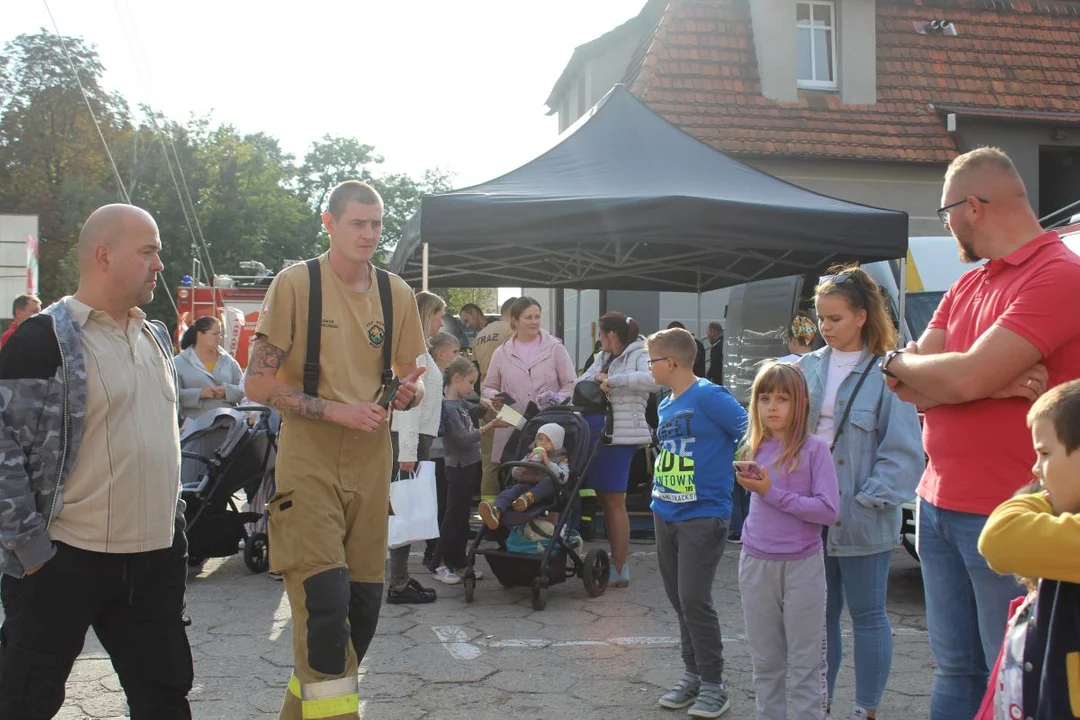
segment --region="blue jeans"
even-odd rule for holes
[[[744,523],[749,513],[750,499],[750,493],[736,482],[734,485],[731,498],[732,506],[732,511],[730,523],[730,532],[733,534],[741,534]]]
[[[987,686],[989,669],[996,660],[1003,640],[1010,602],[1025,592],[1013,577],[1000,575],[989,568],[976,547],[987,517],[942,509],[919,499],[917,545],[921,562],[931,652],[936,665],[931,704],[931,720],[949,720],[972,717],[977,713]]]
[[[891,551],[864,556],[825,557],[827,591],[826,618],[828,697],[833,697],[843,655],[840,619],[846,601],[852,621],[854,638],[855,692],[855,704],[869,710],[876,710],[883,696],[891,668],[893,647],[892,630],[886,611],[887,591]]]

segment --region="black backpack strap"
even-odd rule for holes
[[[317,397],[320,372],[321,333],[322,321],[322,299],[321,270],[319,258],[314,258],[306,261],[309,277],[309,301],[307,331],[307,343],[305,359],[303,370],[303,390],[306,395]]]
[[[836,427],[834,438],[830,446],[830,451],[834,450],[842,434],[858,393],[872,368],[877,366],[878,356],[873,356],[867,366],[863,371],[854,389],[839,423]]]
[[[382,385],[385,387],[391,383],[393,379],[392,361],[393,319],[392,297],[390,283],[390,276],[386,271],[375,267],[375,271],[384,323],[384,332],[382,349],[383,353]]]

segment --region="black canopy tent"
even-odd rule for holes
[[[663,290],[696,293],[762,279],[811,272],[843,260],[874,261],[906,257],[908,220],[905,213],[863,206],[814,193],[747,166],[720,153],[660,117],[621,86],[616,86],[547,152],[506,175],[480,185],[423,198],[391,260],[390,268],[418,286],[427,261],[429,285],[459,287],[521,286],[530,287]]]

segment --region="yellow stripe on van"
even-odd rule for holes
[[[912,254],[910,248],[907,252],[906,285],[906,292],[911,293],[921,292],[925,289],[920,275]]]

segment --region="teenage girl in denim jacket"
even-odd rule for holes
[[[892,633],[885,609],[890,557],[900,538],[902,505],[913,498],[925,464],[917,409],[888,391],[877,360],[897,344],[897,333],[887,314],[884,295],[871,278],[856,265],[824,278],[814,293],[821,332],[829,346],[803,357],[798,365],[806,375],[810,393],[809,427],[813,433],[832,445],[842,503],[838,521],[826,530],[825,541],[827,590],[828,690],[831,705],[842,657],[840,618],[846,598],[853,624],[856,684],[855,705],[850,718],[874,718],[884,692],[891,667]]]

